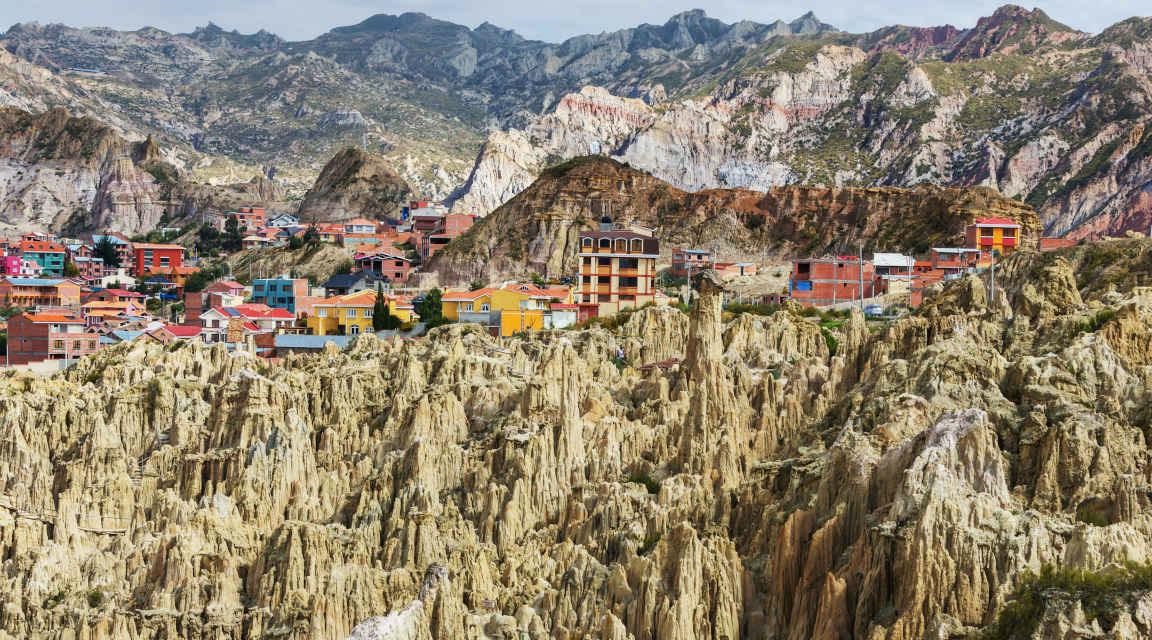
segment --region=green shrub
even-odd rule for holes
[[[648,493],[656,496],[660,490],[660,482],[651,477],[648,473],[633,473],[628,476],[627,482],[632,483],[636,483],[644,485]]]
[[[637,550],[637,554],[641,556],[646,556],[654,549],[661,539],[661,535],[659,534],[646,536],[642,543]]]
[[[838,352],[839,343],[835,336],[827,328],[821,327],[821,330],[828,348],[830,357],[835,357]]]
[[[104,603],[105,597],[103,593],[99,590],[93,589],[87,593],[86,599],[89,607],[92,608],[99,608]]]
[[[1129,599],[1136,595],[1152,590],[1152,564],[1130,564],[1101,572],[1093,572],[1044,566],[1039,575],[1029,574],[1024,577],[994,623],[978,635],[979,640],[1024,640],[1034,636],[1043,615],[1046,604],[1060,596],[1080,601],[1087,621],[1097,620],[1106,631],[1112,628],[1118,611],[1127,607]]]

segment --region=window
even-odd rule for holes
[[[327,309],[323,308],[320,308],[316,310],[317,316],[321,318],[326,318],[327,316]]]
[[[75,351],[80,351],[82,347],[81,346],[81,342],[79,341],[74,341],[72,345],[72,350]]]
[[[631,249],[633,253],[643,253],[643,241],[637,238],[631,240]]]
[[[373,310],[371,309],[365,309],[364,312],[364,317],[367,318],[372,318],[373,316]]]
[[[356,310],[354,309],[348,309],[346,313],[346,317],[349,318],[355,318],[356,316]]]
[[[64,347],[64,341],[62,340],[54,340],[53,343],[53,348],[62,350]]]
[[[639,265],[639,260],[636,258],[621,258],[619,261],[619,267],[622,269],[637,269]]]
[[[610,249],[611,245],[611,241],[606,238],[601,238],[598,245],[599,249]]]
[[[589,257],[585,256],[582,260],[582,264],[585,266],[591,266],[591,260],[593,260]]]
[[[623,253],[627,252],[628,241],[622,238],[620,238],[615,241],[615,252],[619,253]]]
[[[350,331],[351,335],[358,335],[360,332],[360,327],[357,325],[353,325],[350,327]]]
[[[592,248],[593,244],[592,238],[588,237],[581,237],[581,248]]]
[[[482,312],[486,312],[490,311],[490,305],[487,303],[483,303],[481,306],[481,310]]]

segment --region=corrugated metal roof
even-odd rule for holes
[[[881,267],[912,267],[915,261],[914,257],[896,253],[873,253],[873,260],[874,266]]]
[[[18,286],[33,286],[37,287],[44,286],[57,286],[65,281],[62,279],[26,278],[8,278],[8,282]]]

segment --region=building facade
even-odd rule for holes
[[[876,296],[875,272],[872,263],[854,256],[839,256],[827,258],[795,260],[793,264],[793,268],[789,282],[789,292],[792,299],[806,306],[828,306]]]
[[[1008,218],[978,218],[967,229],[967,246],[990,252],[994,250],[1003,255],[1010,253],[1021,246],[1022,225]]]
[[[272,308],[283,309],[288,311],[295,315],[299,312],[299,303],[309,296],[309,284],[307,279],[301,278],[292,278],[285,276],[275,278],[253,279],[251,299],[253,303],[264,304]]]
[[[713,268],[715,261],[710,250],[686,248],[673,252],[670,275],[675,278],[687,278],[704,270]]]
[[[23,240],[17,244],[17,249],[23,258],[39,264],[41,276],[63,276],[66,259],[66,250],[64,246],[51,241],[35,240]]]
[[[138,243],[133,245],[133,256],[134,275],[138,277],[156,275],[169,275],[183,266],[185,248],[181,245],[165,244]]]
[[[81,287],[72,281],[61,279],[8,277],[0,279],[0,306],[25,308],[54,307],[76,308],[80,306]]]
[[[20,313],[8,320],[8,363],[13,365],[27,364],[49,360],[71,360],[96,352],[99,347],[99,336],[86,328],[84,318],[73,312],[55,310],[36,313]]]
[[[580,305],[595,306],[598,316],[611,316],[626,308],[635,308],[655,301],[656,260],[659,256],[659,243],[653,236],[630,230],[612,228],[611,220],[603,220],[599,231],[586,231],[579,234],[579,276],[577,293]]]

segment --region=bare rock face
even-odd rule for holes
[[[374,219],[398,215],[400,208],[411,197],[411,190],[402,177],[391,168],[383,158],[372,155],[352,146],[341,151],[328,162],[300,205],[299,214],[303,220],[316,221],[341,221],[359,217]]]
[[[104,228],[134,233],[154,229],[165,211],[161,184],[133,160],[131,145],[110,128],[90,118],[74,118],[61,108],[35,115],[16,109],[0,109],[0,129],[4,133],[0,146],[0,207],[5,211],[0,223],[22,230],[61,230],[67,228]]]
[[[1152,515],[1144,441],[1152,386],[1148,290],[1137,285],[1150,241],[1128,239],[1111,248],[1078,247],[1053,254],[1017,253],[1003,263],[1005,293],[993,297],[980,279],[951,282],[918,313],[870,331],[860,314],[831,329],[791,311],[722,322],[723,291],[705,280],[690,316],[673,309],[642,309],[622,330],[544,332],[525,339],[496,339],[469,325],[448,325],[415,342],[358,338],[350,348],[268,362],[217,346],[133,344],[108,349],[52,379],[12,373],[0,379],[0,448],[7,463],[0,473],[0,631],[14,638],[520,638],[879,638],[895,640],[963,636],[993,624],[1033,573],[1106,571],[1146,561],[1152,548]],[[1033,638],[1093,631],[1138,638],[1150,628],[1145,593],[1125,590],[1107,616],[1072,588],[1023,620]],[[1098,250],[1128,254],[1107,264],[1115,287],[1101,291],[1079,282]],[[1082,327],[1072,291],[1086,310],[1114,312]],[[612,362],[621,344],[629,362]]]

